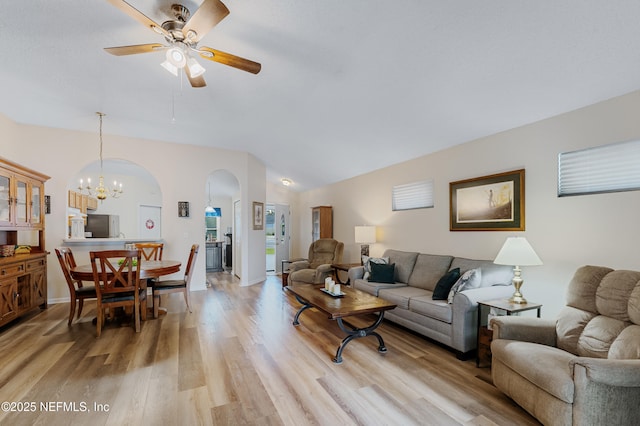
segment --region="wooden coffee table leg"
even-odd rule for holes
[[[298,327],[299,323],[299,317],[304,310],[314,307],[311,305],[306,301],[302,299],[297,295],[295,295],[296,300],[302,304],[303,306],[299,309],[294,318],[293,325]]]
[[[370,336],[375,336],[378,340],[379,343],[378,352],[382,353],[386,353],[387,349],[382,338],[378,333],[374,331],[382,322],[384,315],[384,311],[378,312],[378,317],[372,325],[364,328],[357,328],[348,323],[341,318],[337,318],[337,322],[340,329],[348,335],[341,343],[333,360],[334,363],[338,364],[342,364],[342,352],[349,342],[355,339]],[[345,324],[351,328],[349,329],[345,328]]]

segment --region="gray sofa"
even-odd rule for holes
[[[556,320],[522,317],[497,317],[492,320],[493,335],[492,348],[492,374],[494,385],[546,425],[627,425],[638,424],[640,417],[640,272],[620,270],[594,266],[585,266],[577,270],[568,288],[567,303]]]
[[[379,283],[364,279],[364,267],[350,268],[348,275],[353,287],[397,304],[397,309],[385,312],[385,318],[450,347],[458,352],[459,357],[463,357],[477,347],[477,302],[510,296],[515,292],[511,282],[514,270],[509,266],[495,265],[492,261],[468,259],[446,255],[421,254],[388,249],[382,257],[389,257],[389,264],[395,264],[395,283]],[[481,272],[481,280],[479,287],[461,291],[456,293],[451,304],[446,300],[432,300],[433,291],[440,278],[454,268],[460,268],[460,273],[479,268]]]

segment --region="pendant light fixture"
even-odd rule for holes
[[[91,179],[87,178],[87,185],[83,188],[83,179],[80,179],[80,183],[78,187],[78,190],[85,193],[90,196],[95,196],[98,200],[103,201],[108,197],[117,198],[123,193],[122,184],[114,181],[113,188],[108,188],[104,186],[103,167],[103,136],[102,132],[103,118],[106,114],[101,112],[97,112],[99,119],[99,150],[100,172],[98,187],[94,188],[91,185]]]
[[[215,215],[215,210],[212,206],[211,200],[210,183],[208,183],[208,189],[209,195],[208,204],[206,208],[205,209],[205,216],[208,217],[214,217]]]

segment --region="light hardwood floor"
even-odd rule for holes
[[[490,370],[476,368],[473,360],[459,361],[452,352],[388,322],[379,328],[389,352],[384,356],[377,352],[377,340],[372,337],[351,342],[343,352],[343,365],[334,365],[331,360],[343,336],[337,325],[315,310],[307,310],[301,315],[299,328],[291,325],[300,304],[282,288],[279,277],[269,277],[264,283],[242,288],[228,273],[209,274],[212,287],[192,294],[193,313],[188,313],[181,294],[168,295],[163,301],[169,312],[159,319],[143,322],[141,333],[135,333],[131,326],[106,325],[100,338],[95,338],[95,303],[89,303],[79,321],[67,326],[68,304],[57,304],[0,330],[0,401],[16,402],[11,408],[23,411],[0,411],[0,424],[15,425],[47,424],[134,425],[266,425],[350,425],[516,425],[538,424],[535,420],[491,385]]]

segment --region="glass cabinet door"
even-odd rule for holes
[[[42,222],[41,213],[42,215],[41,194],[41,189],[40,185],[36,183],[32,183],[31,190],[31,214],[31,225],[40,225]]]
[[[10,199],[10,184],[11,182],[9,176],[4,175],[0,173],[0,223],[5,224],[9,224],[12,220],[10,210],[11,206]]]
[[[15,196],[16,218],[16,224],[20,225],[24,225],[28,223],[27,202],[28,204],[27,191],[27,182],[22,180],[16,180],[16,192]]]

